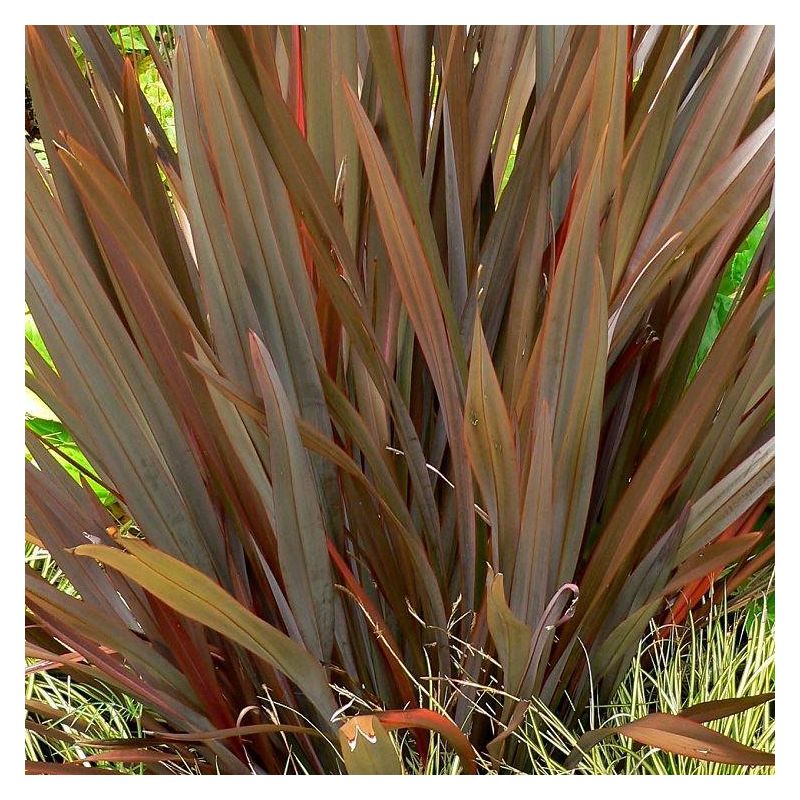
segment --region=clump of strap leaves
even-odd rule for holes
[[[167,49],[145,25],[136,33],[143,48],[126,57],[104,26],[28,28],[26,77],[45,157],[26,146],[26,302],[48,352],[28,343],[26,383],[71,435],[81,461],[28,424],[26,536],[49,552],[76,591],[64,594],[31,569],[26,574],[27,653],[34,669],[57,669],[81,681],[106,683],[142,701],[147,715],[143,739],[83,744],[100,749],[82,763],[37,765],[35,771],[94,772],[98,761],[134,761],[155,772],[181,761],[199,772],[398,772],[423,767],[435,747],[451,752],[462,772],[525,767],[525,751],[511,737],[532,697],[569,724],[578,723],[592,688],[607,699],[621,679],[651,621],[678,626],[723,578],[731,591],[772,566],[774,533],[774,300],[767,290],[774,268],[774,42],[771,28],[718,26],[522,27],[175,27]],[[759,695],[645,718],[613,730],[643,744],[726,763],[769,764],[773,757],[710,731],[702,723],[770,699]],[[723,327],[698,370],[695,362],[726,265],[756,223],[765,218],[766,232],[729,304]],[[154,63],[174,104],[176,150],[140,90],[136,58]],[[476,713],[492,685],[505,697],[495,715]],[[583,750],[611,731],[582,737]]]

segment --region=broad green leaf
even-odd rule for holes
[[[353,775],[403,775],[402,765],[395,746],[386,730],[377,717],[373,715],[359,715],[349,719],[338,729],[340,748],[348,774]]]
[[[335,709],[331,692],[322,666],[310,653],[276,628],[265,622],[239,603],[217,583],[184,563],[138,540],[122,539],[125,550],[101,545],[82,545],[75,550],[76,555],[93,558],[117,570],[177,611],[213,629],[277,667],[303,690],[320,715],[327,721]]]
[[[493,568],[508,574],[514,573],[519,537],[519,511],[520,505],[518,481],[519,467],[510,419],[478,318],[475,322],[466,397],[464,431],[471,464],[490,518],[492,543],[491,552]]]
[[[528,626],[513,615],[505,599],[503,574],[498,574],[487,579],[487,618],[489,629],[498,651],[498,656],[504,670],[505,684],[505,691],[512,695],[518,694],[527,669],[533,644],[533,632]]]

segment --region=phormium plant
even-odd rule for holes
[[[141,92],[135,69],[103,26],[28,28],[26,76],[47,163],[26,147],[26,302],[53,362],[28,344],[26,383],[62,422],[93,469],[70,462],[118,500],[109,508],[61,467],[58,444],[28,430],[26,536],[49,552],[76,590],[65,594],[28,568],[26,587],[27,653],[38,669],[54,668],[122,690],[147,708],[143,738],[87,742],[101,751],[86,762],[37,766],[37,771],[86,772],[89,761],[136,761],[155,769],[179,759],[202,772],[397,772],[423,766],[433,748],[449,748],[463,771],[525,769],[526,749],[511,737],[532,697],[570,724],[580,717],[591,691],[610,696],[653,619],[677,624],[721,574],[739,583],[774,558],[774,303],[766,288],[774,267],[774,45],[772,28],[715,26],[525,27],[175,27],[175,50],[161,48],[144,25],[139,31],[174,103],[176,150]],[[639,742],[710,761],[767,765],[774,760],[701,724],[770,699],[761,694],[645,718],[618,730]],[[717,339],[697,372],[694,362],[719,283],[736,248],[765,214],[768,226]],[[484,713],[491,691],[502,692],[495,714]]]

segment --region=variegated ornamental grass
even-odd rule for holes
[[[62,422],[116,503],[106,507],[55,460],[59,446],[28,429],[26,536],[49,551],[78,593],[66,595],[29,570],[25,576],[28,654],[89,681],[103,680],[146,704],[153,728],[141,739],[107,742],[115,758],[154,766],[179,757],[201,771],[246,772],[397,772],[442,746],[452,748],[463,771],[525,767],[530,754],[513,735],[533,697],[569,725],[580,719],[592,685],[607,699],[618,685],[652,620],[678,625],[723,577],[732,589],[772,563],[774,551],[774,295],[766,290],[774,269],[774,30],[749,26],[491,27],[176,27],[176,49],[164,51],[144,26],[139,30],[174,104],[176,150],[142,94],[134,67],[102,25],[27,29],[27,78],[49,166],[26,151],[26,302],[54,364],[28,344],[26,384]],[[618,731],[647,745],[724,763],[771,764],[773,756],[716,733],[702,723],[770,699],[763,694],[629,723]],[[711,351],[696,371],[696,356],[729,258],[762,218],[767,227]],[[504,688],[502,710],[479,714],[491,685]],[[51,764],[52,772],[98,768]]]

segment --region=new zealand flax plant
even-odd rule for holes
[[[448,748],[464,772],[525,768],[526,751],[513,736],[532,700],[577,726],[590,698],[609,698],[653,620],[678,625],[716,582],[742,580],[771,565],[774,549],[774,295],[766,291],[774,266],[774,45],[772,28],[715,26],[525,27],[175,27],[175,51],[161,48],[145,25],[139,30],[174,104],[175,150],[140,90],[136,69],[103,26],[29,27],[26,76],[47,159],[26,148],[26,302],[53,362],[28,344],[26,384],[58,417],[93,470],[71,461],[117,501],[108,505],[64,470],[58,444],[28,429],[26,537],[49,552],[76,591],[64,594],[28,567],[26,579],[27,654],[37,669],[59,669],[84,682],[110,684],[145,705],[144,737],[83,743],[99,750],[88,762],[36,766],[37,771],[86,772],[99,760],[137,762],[157,772],[178,759],[201,772],[401,772],[424,767],[431,751]],[[637,742],[706,760],[764,766],[774,759],[701,724],[771,699],[761,694],[645,718],[618,728]],[[766,216],[767,227],[716,341],[698,371],[694,361],[727,263],[756,223]]]

